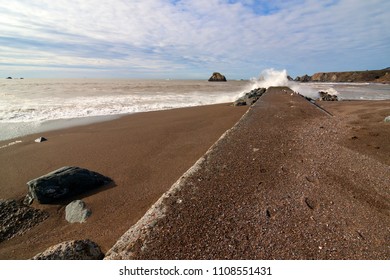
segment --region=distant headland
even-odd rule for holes
[[[291,80],[302,82],[365,82],[382,83],[386,83],[386,84],[390,83],[390,67],[380,70],[353,71],[341,72],[320,72],[316,73],[311,76],[305,75],[296,77],[295,79],[289,78]]]

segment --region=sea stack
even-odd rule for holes
[[[216,81],[220,82],[224,81],[222,82],[226,82],[226,77],[218,72],[214,72],[210,78],[209,77],[208,81],[212,81],[212,82]]]

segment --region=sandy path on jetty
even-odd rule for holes
[[[272,88],[257,102],[237,125],[207,153],[195,171],[177,185],[145,218],[139,222],[139,228],[130,229],[109,252],[107,259],[309,259],[390,259],[390,168],[388,163],[379,157],[367,146],[363,152],[347,143],[352,130],[350,121],[356,126],[377,126],[383,130],[389,129],[389,124],[382,123],[388,102],[376,108],[369,103],[364,107],[367,113],[365,120],[343,111],[343,103],[327,107],[335,116],[330,117],[298,95],[291,95],[278,88]],[[380,148],[389,145],[388,137],[378,144]],[[379,119],[370,117],[381,111]]]
[[[88,238],[98,243],[104,251],[108,250],[123,233],[142,216],[149,207],[228,129],[232,127],[246,111],[248,107],[233,107],[228,104],[215,105],[135,114],[112,121],[22,137],[23,142],[0,149],[0,198],[6,199],[10,198],[17,199],[23,197],[27,191],[26,182],[65,165],[75,165],[95,171],[110,177],[115,181],[116,186],[103,189],[82,199],[92,211],[92,215],[85,224],[68,224],[65,220],[64,205],[45,206],[34,202],[33,206],[50,212],[50,218],[21,236],[0,243],[0,259],[20,259],[29,258],[55,244],[68,240]],[[34,143],[34,139],[42,135],[49,139],[46,143]],[[0,146],[5,145],[13,140],[0,142]]]

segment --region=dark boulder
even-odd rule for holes
[[[5,79],[12,79],[12,77],[8,77]]]
[[[40,204],[47,204],[56,203],[62,200],[71,198],[75,196],[105,185],[113,181],[111,179],[100,174],[89,170],[78,167],[63,167],[59,169],[38,178],[32,180],[27,183],[29,190],[29,194],[33,199],[37,199]]]
[[[258,89],[254,89],[249,92],[245,93],[243,96],[236,100],[233,104],[235,106],[240,106],[251,105],[255,103],[266,91],[266,88],[256,88]]]
[[[218,72],[214,72],[210,78],[209,77],[208,81],[225,81],[226,83],[226,77]]]

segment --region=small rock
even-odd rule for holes
[[[48,140],[44,137],[40,137],[34,140],[34,141],[38,143],[43,142]]]
[[[99,246],[94,242],[90,240],[86,239],[87,240],[82,240],[66,241],[50,247],[43,252],[36,255],[31,259],[35,260],[100,260],[104,258],[104,255],[101,250]]]
[[[65,209],[65,219],[70,223],[84,223],[91,214],[91,213],[90,209],[85,208],[85,203],[81,200],[75,200],[68,204]]]
[[[390,122],[390,116],[387,116],[384,120],[384,122]]]

